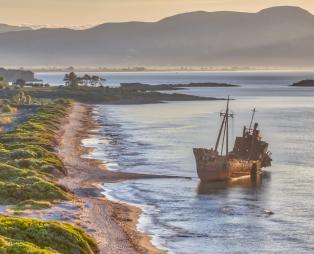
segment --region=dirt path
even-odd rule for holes
[[[99,161],[83,159],[80,156],[88,151],[81,146],[81,140],[89,134],[89,131],[95,127],[92,115],[92,107],[84,104],[75,103],[72,108],[67,118],[62,125],[60,135],[60,144],[58,148],[58,154],[63,161],[68,172],[66,177],[59,179],[59,182],[75,193],[82,205],[78,223],[90,233],[98,242],[101,253],[108,254],[119,254],[148,253],[155,254],[164,253],[150,244],[149,237],[136,231],[137,222],[141,211],[137,208],[123,204],[112,202],[101,196],[99,187],[102,183],[122,180],[144,178],[153,178],[158,176],[112,172],[108,171]]]

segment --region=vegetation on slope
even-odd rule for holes
[[[60,119],[66,114],[66,110],[69,105],[69,101],[60,100],[46,105],[40,109],[38,113],[12,131],[0,135],[0,204],[17,204],[28,201],[37,206],[43,201],[56,202],[59,200],[64,200],[68,198],[69,194],[67,194],[63,187],[51,181],[52,174],[58,172],[66,174],[62,161],[58,158],[54,152],[54,147],[56,144],[56,133]]]
[[[61,253],[48,248],[41,248],[31,243],[23,241],[19,241],[13,240],[0,236],[0,253],[3,254],[59,254]]]
[[[0,204],[10,204],[17,205],[13,209],[17,211],[25,209],[39,209],[48,208],[57,201],[68,199],[70,196],[63,187],[57,184],[53,180],[53,174],[57,172],[66,174],[62,161],[58,158],[54,152],[54,148],[56,144],[56,135],[61,119],[66,115],[70,102],[66,100],[59,100],[40,107],[39,111],[28,120],[20,125],[14,130],[0,135]],[[98,253],[97,243],[83,230],[69,224],[55,221],[48,221],[24,218],[18,218],[0,215],[0,254],[91,254]]]
[[[26,244],[26,247],[38,249],[42,252],[33,252],[36,253],[56,253],[71,254],[75,253],[82,254],[90,254],[98,252],[97,246],[94,240],[83,230],[69,224],[55,221],[46,221],[40,220],[0,216],[0,235],[18,241],[23,241],[23,248]],[[19,254],[23,252],[15,252]],[[45,248],[47,250],[40,250]],[[0,251],[1,249],[1,243],[0,245]],[[28,251],[23,253],[29,253]]]
[[[14,127],[15,124],[16,126],[20,120],[21,122],[21,119],[27,119],[27,116],[31,114],[30,111],[35,111],[38,106],[33,104],[31,96],[27,95],[23,92],[19,92],[14,96],[9,99],[1,99],[0,102],[0,131],[3,129],[10,129]]]

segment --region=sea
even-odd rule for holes
[[[259,125],[263,139],[269,143],[274,164],[256,181],[249,180],[232,183],[213,183],[203,184],[198,180],[192,149],[196,147],[213,147],[217,136],[220,120],[219,113],[223,111],[226,105],[226,101],[173,102],[145,105],[96,105],[95,110],[95,118],[101,127],[95,131],[94,135],[84,141],[85,146],[95,148],[90,157],[104,161],[110,170],[139,173],[144,173],[180,177],[173,178],[134,180],[116,183],[107,183],[103,185],[103,194],[112,199],[138,206],[143,210],[138,226],[139,230],[151,236],[153,244],[171,254],[263,253],[314,253],[314,88],[290,87],[292,83],[305,79],[314,79],[314,72],[288,71],[261,71],[239,72],[167,72],[123,73],[94,73],[107,79],[106,84],[110,86],[117,86],[124,82],[138,82],[150,84],[169,84],[199,82],[220,82],[240,85],[240,87],[212,88],[195,88],[175,92],[221,98],[229,96],[232,100],[230,106],[234,115],[230,127],[231,144],[237,135],[241,135],[243,126],[249,124],[253,108],[256,108],[255,120]],[[54,85],[61,85],[64,73],[37,73],[36,77]]]

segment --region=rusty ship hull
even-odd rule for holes
[[[198,176],[202,182],[219,181],[227,181],[233,178],[241,177],[246,176],[251,176],[251,174],[257,174],[262,172],[262,168],[260,160],[251,160],[231,159],[227,159],[226,156],[218,156],[212,157],[213,151],[209,149],[199,148],[194,148],[193,150],[196,161],[196,167]]]

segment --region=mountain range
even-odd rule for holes
[[[295,67],[300,66],[309,67],[314,65],[314,16],[309,12],[298,7],[283,6],[268,8],[256,13],[233,12],[229,11],[213,12],[207,12],[201,11],[181,14],[169,17],[156,22],[141,22],[107,23],[84,30],[77,30],[61,28],[32,30],[27,28],[20,31],[9,31],[0,33],[0,65],[34,66],[71,65],[94,66],[98,65],[107,66],[272,66]],[[4,30],[0,26],[0,31]]]
[[[0,24],[0,33],[4,33],[8,32],[17,31],[32,30],[32,28],[31,27],[21,26],[13,26],[5,24]]]

